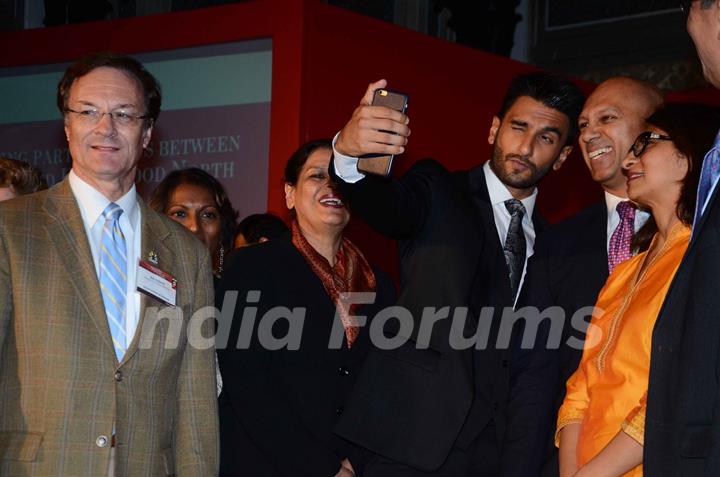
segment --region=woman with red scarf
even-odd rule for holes
[[[241,249],[231,258],[217,292],[217,305],[232,303],[229,292],[238,291],[235,309],[219,320],[218,353],[224,386],[220,399],[221,449],[221,476],[273,476],[352,477],[355,471],[351,462],[361,460],[357,450],[332,433],[370,346],[369,329],[372,318],[378,311],[394,302],[394,288],[388,277],[370,266],[358,248],[342,235],[351,215],[327,173],[332,150],[328,139],[306,143],[290,157],[285,170],[285,196],[287,207],[293,212],[292,235],[288,240],[279,239]],[[346,293],[375,293],[375,299],[370,305],[347,304]],[[363,324],[358,316],[368,317]],[[230,329],[226,346],[223,341]]]

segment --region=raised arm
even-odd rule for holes
[[[409,119],[406,115],[385,107],[370,105],[375,89],[385,87],[385,79],[370,84],[360,103],[345,126],[335,138],[333,151],[334,157],[330,173],[351,207],[353,214],[360,217],[381,233],[397,239],[409,238],[423,227],[432,201],[432,184],[445,169],[434,161],[422,161],[414,166],[404,175],[397,179],[389,179],[357,171],[358,157],[367,154],[403,154],[410,132],[408,127]]]

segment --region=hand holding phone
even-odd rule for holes
[[[359,157],[357,167],[360,172],[386,176],[390,174],[394,156],[383,154],[366,154]],[[408,95],[395,91],[383,88],[375,89],[371,105],[376,106],[384,106],[400,112],[404,114],[406,112],[408,104]],[[395,134],[394,132],[380,130],[390,134]]]

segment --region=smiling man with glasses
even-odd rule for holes
[[[160,112],[161,99],[159,86],[148,72],[143,75],[134,75],[130,69],[108,66],[99,66],[84,72],[87,67],[72,65],[58,86],[58,106],[65,116],[65,131],[73,163],[70,180],[74,181],[76,177],[95,188],[112,201],[117,200],[133,188],[136,169],[143,150],[150,142],[154,123]]]
[[[103,52],[84,58],[68,67],[58,86],[57,104],[62,116],[73,168],[65,179],[48,190],[0,204],[0,453],[0,476],[104,476],[217,475],[218,451],[214,349],[193,347],[187,321],[195,311],[212,304],[211,266],[206,248],[180,225],[149,208],[137,194],[134,182],[138,163],[150,141],[161,106],[160,86],[136,59]],[[171,324],[151,325],[152,310],[172,311]],[[176,293],[160,302],[154,284],[164,280]],[[212,322],[202,322],[201,336],[212,336]]]
[[[704,158],[697,193],[697,204],[691,242],[673,282],[655,326],[653,335],[645,433],[644,461],[646,475],[671,477],[680,475],[703,476],[717,475],[720,464],[720,353],[720,295],[717,281],[720,274],[720,252],[717,244],[720,231],[720,201],[717,197],[717,183],[720,176],[720,142],[716,139],[715,144]],[[716,88],[720,88],[720,0],[682,1],[683,10],[687,16],[687,29],[696,47],[705,78]]]

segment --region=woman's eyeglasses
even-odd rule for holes
[[[648,131],[644,131],[638,136],[628,152],[632,152],[635,157],[640,157],[644,152],[649,144],[652,142],[660,140],[671,140],[671,136],[662,135]]]

